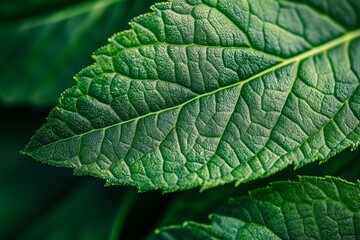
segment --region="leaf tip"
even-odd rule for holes
[[[23,155],[27,155],[30,156],[29,152],[27,151],[27,147],[23,148],[25,149],[19,151],[19,153]]]

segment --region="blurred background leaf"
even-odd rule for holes
[[[0,67],[0,102],[6,106],[21,105],[47,106],[54,105],[58,100],[61,92],[74,84],[73,76],[83,68],[93,63],[91,55],[96,49],[106,44],[108,38],[115,33],[128,28],[128,23],[131,18],[143,13],[149,12],[149,7],[156,1],[142,0],[114,0],[80,1],[58,0],[53,1],[39,0],[24,0],[15,2],[7,0],[0,2]]]
[[[88,181],[83,181],[77,184],[73,184],[72,189],[66,193],[66,196],[54,206],[47,211],[38,221],[34,221],[30,227],[21,233],[19,239],[45,239],[52,240],[75,239],[93,240],[102,239],[118,239],[122,226],[135,199],[137,194],[135,189],[105,189],[102,184],[88,179]]]
[[[51,0],[53,1],[45,0],[20,0],[15,4],[13,0],[2,0],[0,4],[0,22],[7,22],[27,18],[57,10],[71,5],[75,1],[69,0]],[[87,0],[81,0],[76,1],[77,2],[84,2]]]

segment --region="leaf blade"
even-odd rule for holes
[[[132,29],[114,36],[108,45],[97,51],[95,57],[96,63],[77,75],[77,85],[64,93],[57,108],[52,111],[46,124],[36,134],[25,151],[37,159],[44,160],[50,158],[48,162],[55,165],[73,167],[78,174],[87,173],[104,178],[110,184],[128,184],[137,186],[140,190],[159,189],[171,191],[199,186],[206,188],[233,181],[241,182],[267,176],[291,164],[299,166],[318,159],[325,160],[348,147],[359,145],[359,110],[358,99],[359,63],[356,56],[360,50],[360,30],[354,30],[341,35],[339,26],[320,14],[303,8],[303,15],[312,14],[318,29],[333,28],[320,40],[305,40],[317,45],[306,50],[298,35],[289,31],[285,36],[290,38],[293,44],[300,46],[295,55],[287,45],[286,50],[268,49],[260,43],[249,40],[254,32],[249,30],[245,35],[234,19],[227,17],[227,23],[234,28],[240,40],[229,47],[224,31],[211,36],[212,30],[204,22],[197,27],[208,32],[209,38],[203,36],[190,38],[180,37],[172,26],[184,18],[188,20],[200,18],[205,11],[216,15],[225,14],[207,2],[189,4],[182,1],[174,1],[155,5],[154,13],[137,18],[131,23]],[[184,58],[188,61],[187,70],[193,74],[198,71],[197,65],[213,67],[203,67],[200,75],[187,75],[181,62]],[[206,74],[220,65],[216,79]],[[236,76],[232,74],[226,61],[230,61],[232,67],[238,67]],[[192,31],[177,24],[179,33]],[[267,30],[273,33],[285,31],[281,27]],[[241,5],[235,1],[229,0],[222,3]],[[300,7],[295,3],[286,2],[286,6]],[[256,2],[248,1],[253,7],[259,7]],[[219,48],[225,57],[219,59]],[[181,11],[192,14],[178,16]],[[276,2],[270,2],[269,6],[274,7]],[[274,52],[282,57],[273,57]]]

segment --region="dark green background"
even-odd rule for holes
[[[199,193],[199,189],[163,195],[158,191],[138,194],[134,188],[120,186],[103,187],[103,180],[85,176],[72,176],[72,170],[52,167],[33,160],[19,153],[24,147],[34,133],[44,122],[49,111],[56,103],[61,92],[73,84],[72,76],[94,61],[90,57],[93,51],[105,44],[107,39],[114,33],[128,28],[127,22],[133,17],[149,11],[149,6],[155,1],[141,0],[98,1],[42,0],[26,0],[18,1],[2,0],[0,4],[0,102],[1,106],[0,131],[0,239],[155,239],[160,237],[153,234],[154,229],[163,225],[180,224],[186,220],[193,220],[207,222],[207,215],[212,212],[223,213],[227,212],[227,198],[244,194],[249,190],[266,185],[269,181],[291,179],[295,180],[297,175],[333,175],[352,181],[360,178],[359,150],[351,152],[347,151],[321,165],[314,163],[296,171],[289,168],[265,180],[259,180],[236,188],[231,184]],[[106,6],[95,8],[105,2]]]

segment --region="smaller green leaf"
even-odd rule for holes
[[[193,222],[187,222],[182,226],[171,226],[158,230],[163,239],[278,239],[358,239],[360,235],[360,182],[353,184],[338,178],[328,177],[324,178],[314,177],[301,177],[299,182],[275,182],[268,187],[250,192],[249,196],[230,199],[231,216],[211,215],[212,225],[206,225]]]

